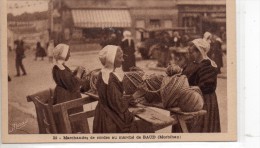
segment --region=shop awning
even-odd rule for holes
[[[72,15],[75,27],[84,28],[101,28],[116,27],[120,28],[131,27],[131,18],[130,14],[128,10],[72,10]]]

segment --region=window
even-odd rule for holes
[[[172,20],[164,20],[164,27],[167,28],[172,28],[173,24],[172,26]],[[172,31],[168,31],[169,35],[172,36]]]
[[[159,19],[151,19],[150,22],[150,27],[153,28],[160,28],[161,27],[161,23]]]
[[[167,28],[172,28],[173,24],[172,26],[172,20],[165,20],[164,23],[164,27]]]

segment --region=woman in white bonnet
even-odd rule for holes
[[[123,71],[128,72],[126,71],[130,71],[130,68],[136,66],[135,51],[135,45],[133,40],[131,36],[131,32],[126,30],[126,31],[123,32],[123,37],[124,37],[121,42],[120,45],[121,48],[123,52],[124,56],[123,59],[124,57],[124,62],[122,63],[122,67]]]
[[[189,47],[189,51],[190,57],[193,62],[185,68],[183,70],[182,74],[186,75],[188,79],[190,86],[198,86],[201,90],[203,94],[204,101],[204,105],[203,109],[207,111],[207,115],[199,117],[198,120],[197,124],[193,124],[189,126],[189,131],[192,132],[202,133],[203,132],[209,133],[214,132],[221,132],[220,125],[219,111],[217,97],[215,92],[217,85],[217,66],[213,61],[208,58],[207,53],[209,46],[209,42],[208,42],[204,39],[194,39]]]
[[[53,55],[56,62],[52,70],[52,72],[53,78],[56,84],[55,90],[54,91],[53,104],[57,104],[75,99],[80,98],[81,98],[80,90],[81,80],[82,74],[84,73],[84,69],[82,68],[78,68],[77,73],[74,74],[65,64],[65,62],[69,60],[70,56],[70,50],[68,45],[64,44],[59,44],[54,48]],[[63,133],[63,128],[64,128],[62,124],[58,122],[59,120],[57,119],[61,115],[57,115],[55,116],[58,130],[59,133]],[[83,111],[83,107],[79,107],[71,109],[67,112],[70,114],[75,113]],[[76,125],[77,124],[72,124],[72,128],[73,132],[76,132],[80,130]]]
[[[101,50],[99,54],[99,58],[103,66],[98,76],[96,84],[99,98],[99,100],[95,110],[93,125],[93,133],[122,133],[145,132],[154,132],[151,128],[148,123],[139,123],[134,121],[134,117],[135,111],[133,114],[128,110],[129,104],[133,99],[133,97],[129,95],[124,95],[123,93],[124,91],[122,83],[122,78],[114,69],[121,67],[123,61],[124,61],[123,57],[123,53],[120,47],[112,45],[107,45]],[[144,126],[141,129],[140,126]]]

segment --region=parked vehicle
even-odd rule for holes
[[[162,36],[163,33],[167,32],[171,34],[176,31],[177,31],[181,34],[183,34],[189,32],[191,33],[194,28],[180,27],[176,27],[174,28],[162,28],[152,29],[136,28],[136,30],[140,32],[141,36],[140,42],[137,43],[137,49],[140,53],[143,59],[146,59],[157,58],[159,50],[159,46],[158,45]]]

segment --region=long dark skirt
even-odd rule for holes
[[[134,54],[127,54],[129,55],[124,55],[124,62],[122,63],[122,67],[123,71],[128,72],[126,71],[130,71],[130,68],[136,66],[136,59]]]
[[[152,124],[142,120],[134,120],[134,116],[133,118],[131,113],[127,114],[124,115],[125,119],[125,122],[123,123],[120,118],[116,118],[117,116],[117,114],[111,110],[109,109],[105,109],[104,106],[99,103],[98,104],[95,110],[95,114],[93,124],[93,133],[154,133],[154,131],[152,125]]]

